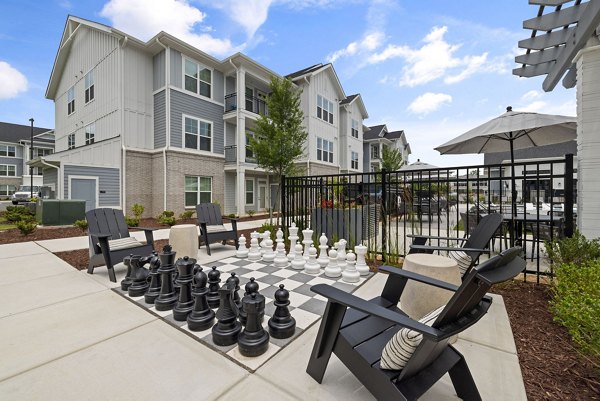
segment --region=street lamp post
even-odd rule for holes
[[[30,174],[30,202],[33,197],[33,168],[31,164],[31,162],[33,159],[33,146],[34,130],[33,126],[34,122],[34,118],[30,118],[29,120],[31,124],[30,148],[30,166],[29,170]]]

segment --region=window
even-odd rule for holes
[[[0,165],[0,176],[16,176],[16,165]]]
[[[321,96],[317,94],[317,117],[333,125],[333,103]]]
[[[353,119],[352,120],[351,124],[352,122],[351,135],[352,137],[357,138],[359,137],[359,124],[357,120]]]
[[[379,146],[377,145],[371,145],[371,159],[379,159]]]
[[[34,148],[34,155],[36,155],[36,157],[44,157],[53,153],[53,151],[52,149],[44,148]]]
[[[68,135],[68,149],[74,149],[75,147],[75,134],[73,133]]]
[[[187,59],[185,59],[184,68],[184,86],[185,90],[210,98],[211,97],[212,75],[212,71],[206,67],[202,66],[197,63]]]
[[[0,145],[0,156],[16,157],[16,148],[15,146],[7,145]]]
[[[317,160],[333,163],[333,142],[321,138],[317,138]]]
[[[184,148],[197,149],[212,152],[212,123],[205,121],[189,117],[185,117],[184,126]]]
[[[358,159],[358,153],[353,151],[351,151],[351,168],[357,170],[358,170],[359,166]]]
[[[16,186],[12,185],[0,185],[0,196],[9,196],[15,193],[16,191]]]
[[[185,207],[194,207],[200,203],[212,203],[212,177],[185,176]]]
[[[39,167],[35,167],[34,169],[33,167],[33,174],[36,175],[41,175],[39,176],[43,175],[43,168]]]
[[[68,115],[72,114],[75,110],[75,88],[74,86],[69,89],[67,94],[68,98]]]
[[[92,69],[85,77],[85,102],[86,104],[92,100],[94,99],[94,72]]]
[[[246,205],[250,205],[254,204],[254,180],[252,179],[246,179],[245,192],[246,196],[245,201]]]
[[[254,137],[254,133],[250,132],[246,132],[246,140],[245,155],[246,161],[254,161],[254,155],[252,151],[249,146],[250,144],[250,138]]]
[[[93,144],[95,140],[95,123],[94,123],[87,125],[85,128],[85,143],[86,145]]]

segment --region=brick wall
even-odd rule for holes
[[[158,216],[164,209],[164,173],[163,175],[164,167],[164,163],[163,152],[152,154],[152,169],[147,171],[152,175],[151,183],[152,191],[152,216]]]
[[[131,209],[132,205],[136,203],[141,204],[145,208],[143,217],[150,217],[154,215],[153,198],[156,190],[153,184],[152,154],[133,151],[128,150],[126,153],[126,178],[125,182],[126,188],[126,197],[125,214],[132,215]]]

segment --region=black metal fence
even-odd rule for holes
[[[368,246],[370,256],[379,258],[385,263],[393,263],[408,253],[411,242],[409,235],[416,234],[462,238],[469,235],[483,215],[490,213],[502,213],[504,217],[503,227],[490,242],[490,252],[498,252],[514,243],[522,246],[529,261],[525,274],[546,275],[552,276],[552,264],[545,255],[545,242],[572,235],[575,223],[576,183],[573,154],[559,159],[515,163],[516,216],[513,212],[511,190],[510,164],[485,165],[399,171],[295,177],[285,177],[282,184],[282,205],[283,225],[287,228],[293,222],[302,229],[309,227],[313,229],[315,238],[325,232],[331,244],[344,237],[351,248],[360,243]],[[451,244],[438,239],[433,243],[440,246]],[[455,241],[450,245],[460,245],[460,241]]]

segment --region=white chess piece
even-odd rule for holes
[[[338,242],[337,252],[338,256],[338,264],[342,270],[345,270],[346,260],[346,249],[345,249],[347,244],[346,240],[342,239]]]
[[[265,250],[262,256],[264,262],[271,263],[275,260],[276,255],[273,249],[273,242],[270,238],[265,239]]]
[[[291,262],[292,268],[296,270],[300,270],[304,269],[306,262],[302,254],[302,245],[300,244],[296,244],[295,251],[295,257],[293,261]]]
[[[288,238],[290,242],[290,251],[288,254],[288,258],[290,261],[294,260],[295,256],[296,249],[296,245],[299,238],[297,234],[298,234],[298,226],[297,228],[295,222],[292,222],[290,227],[289,228],[289,234]]]
[[[329,252],[329,263],[325,269],[325,275],[329,277],[337,277],[341,276],[342,272],[341,268],[338,266],[337,257],[337,253],[336,249],[332,248]]]
[[[284,268],[288,266],[289,262],[287,257],[285,253],[285,246],[283,242],[279,242],[276,246],[276,251],[277,249],[276,255],[274,259],[274,265],[275,267]]]
[[[321,237],[319,238],[320,246],[319,244],[319,249],[320,253],[317,261],[319,264],[321,268],[325,268],[329,263],[329,258],[327,254],[328,246],[327,244],[328,240],[324,233],[322,233]]]
[[[261,255],[265,255],[264,254],[267,250],[267,239],[271,240],[270,239],[270,231],[267,230],[262,233],[262,240],[260,241]]]
[[[277,248],[277,244],[282,243],[284,243],[284,234],[280,227],[279,227],[276,233],[276,241],[275,239],[276,244],[276,248]]]
[[[342,280],[346,282],[353,283],[360,281],[360,273],[357,271],[355,266],[356,262],[356,257],[354,253],[348,251],[346,258],[346,266],[342,274]]]
[[[254,233],[251,233],[250,249],[248,255],[248,260],[251,261],[259,261],[261,258],[261,254],[258,242],[258,235],[254,236]]]
[[[362,277],[363,276],[368,275],[370,271],[369,266],[366,264],[365,257],[367,251],[367,247],[359,244],[355,246],[356,258],[357,259],[356,264],[356,269]]]
[[[249,252],[246,246],[246,239],[244,235],[242,234],[239,239],[238,242],[239,244],[238,249],[236,252],[236,257],[239,258],[247,258]]]
[[[316,275],[320,274],[321,270],[320,266],[317,262],[316,257],[317,259],[317,251],[315,247],[311,246],[309,249],[309,259],[306,263],[305,267],[304,268],[304,273],[315,275]]]
[[[302,231],[303,237],[302,243],[304,246],[304,251],[303,255],[306,260],[308,260],[310,247],[313,243],[312,238],[313,232],[314,231],[307,228],[308,229],[306,229]]]

